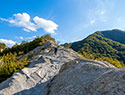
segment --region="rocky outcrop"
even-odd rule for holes
[[[0,84],[0,95],[125,95],[125,68],[118,69],[114,67],[114,66],[107,62],[101,61],[97,61],[86,59],[81,59],[81,56],[72,50],[64,47],[60,46],[53,42],[47,42],[42,46],[40,46],[36,48],[27,54],[28,55],[30,56],[30,61],[31,61],[30,65],[26,68],[23,69],[19,72],[13,74],[13,76]],[[25,55],[21,57],[19,58],[21,58],[25,56]]]
[[[106,62],[85,60],[83,59],[78,59],[73,61],[72,61],[65,64],[62,67],[59,74],[55,77],[54,78],[48,85],[49,85],[48,90],[48,95],[125,95],[125,68],[118,69],[113,66],[110,64]]]
[[[30,60],[31,62],[28,68],[25,68],[23,69],[19,72],[13,74],[13,76],[0,84],[0,95],[46,95],[46,85],[53,76],[57,75],[60,68],[65,62],[68,62],[77,58],[80,58],[80,54],[79,56],[77,53],[70,49],[67,49],[61,46],[58,46],[56,43],[52,42],[47,42],[42,46],[40,46],[36,48],[27,54],[28,55],[31,57]],[[57,49],[56,53],[55,54],[55,49]]]

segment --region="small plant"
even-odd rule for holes
[[[44,50],[46,48],[43,46],[42,45],[41,50]]]

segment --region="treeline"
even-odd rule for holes
[[[68,44],[66,44],[63,46],[69,47],[78,52],[82,55],[84,56],[82,57],[98,60],[102,60],[107,61],[116,66],[117,67],[123,67],[125,66],[124,62],[125,64],[125,44],[122,44],[118,42],[112,40],[102,36],[100,32],[97,32],[93,34],[84,39],[84,40]]]
[[[79,55],[80,53],[83,57],[84,58],[91,59],[95,60],[106,61],[110,63],[116,67],[121,68],[121,67],[125,67],[125,63],[124,65],[123,62],[121,62],[118,60],[114,58],[110,57],[101,56],[99,57],[95,54],[89,54],[86,52],[81,52],[83,53],[79,52]]]
[[[37,37],[32,41],[28,42],[24,41],[19,45],[17,44],[15,45],[11,48],[6,48],[1,54],[1,55],[6,54],[11,52],[12,54],[16,53],[18,56],[21,55],[25,54],[32,50],[38,46],[43,45],[43,43],[45,43],[47,41],[52,40],[50,41],[55,41],[54,37],[53,39],[49,34],[47,34],[41,37]]]
[[[121,42],[119,43],[125,44],[125,31],[124,31],[117,29],[112,29],[114,30],[101,31],[95,32],[99,34],[97,35],[102,35],[100,36],[108,38],[114,41]]]
[[[36,37],[33,41],[27,42],[23,41],[20,45],[17,44],[12,47],[13,48],[8,48],[4,49],[4,51],[0,53],[0,82],[4,81],[5,80],[11,76],[14,72],[18,72],[19,71],[23,68],[29,65],[30,61],[28,60],[30,56],[27,56],[26,54],[26,56],[22,58],[18,57],[20,56],[27,53],[32,50],[38,46],[42,45],[47,41],[52,40],[50,41],[55,41],[55,39],[53,39],[50,35],[46,34],[48,35],[45,35],[41,37]]]

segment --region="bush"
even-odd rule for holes
[[[32,52],[31,56],[26,56],[22,58],[19,58],[19,56],[27,53],[32,50],[38,46],[40,46],[44,44],[45,42],[50,40],[55,42],[55,38],[54,40],[50,35],[46,34],[48,35],[43,35],[45,36],[35,38],[33,41],[27,42],[23,41],[20,45],[17,44],[15,45],[11,48],[7,48],[1,53],[0,54],[0,82],[4,81],[5,80],[11,76],[14,72],[18,72],[19,71],[25,67],[27,67],[30,62],[28,60],[29,57],[33,57],[34,55]],[[41,49],[45,49],[43,48],[45,47],[41,48]]]
[[[1,64],[0,69],[0,82],[1,82],[11,76],[14,72],[18,72],[19,71],[23,68],[27,66],[30,62],[29,60],[28,62],[28,56],[26,56],[23,58],[18,60],[17,54],[16,53],[12,54],[13,53],[9,53],[5,55],[3,55],[2,59],[1,57],[0,66]]]

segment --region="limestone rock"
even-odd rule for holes
[[[29,52],[27,55],[29,55],[31,63],[28,67],[23,69],[19,72],[13,74],[13,76],[8,79],[0,84],[0,95],[125,95],[125,68],[118,69],[109,63],[104,61],[96,61],[88,59],[81,59],[81,56],[74,51],[70,49],[60,46],[55,43],[50,41],[51,42],[47,42],[42,46],[40,46]],[[25,55],[21,56],[19,58],[23,58]]]
[[[49,85],[48,90],[48,94],[46,95],[125,95],[125,68],[118,69],[111,65],[111,64],[99,61],[92,61],[88,60],[88,62],[83,59],[79,59],[72,61],[65,64],[62,67],[59,74],[55,77],[54,78],[48,85]]]
[[[80,58],[80,54],[79,56],[77,53],[70,49],[67,49],[61,46],[58,46],[56,43],[52,42],[47,42],[42,46],[40,46],[36,48],[27,54],[31,56],[30,60],[31,62],[28,68],[25,68],[23,69],[19,72],[13,74],[13,76],[0,84],[0,95],[45,95],[46,91],[46,85],[49,80],[50,79],[57,74],[59,70],[62,65],[63,64],[77,58]],[[56,55],[54,49],[58,47]]]

